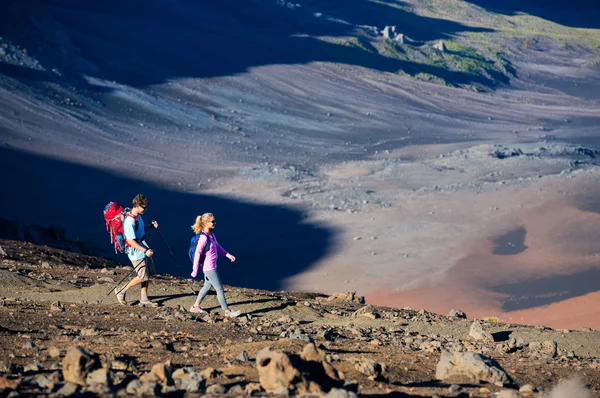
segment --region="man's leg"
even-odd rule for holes
[[[141,288],[141,292],[140,301],[149,301],[147,294],[148,289],[150,281],[143,281],[142,284]]]
[[[150,301],[148,297],[148,289],[150,284],[149,277],[156,273],[154,267],[153,261],[151,257],[147,257],[143,260],[145,265],[143,269],[143,278],[142,276],[143,281],[141,286],[140,305],[149,305],[154,307],[158,307],[158,304]]]
[[[148,281],[147,264],[146,259],[132,261],[132,264],[137,273],[136,277],[133,278],[126,286],[126,287],[120,290],[116,290],[117,296],[118,301],[122,304],[128,304],[125,300],[125,295],[127,290],[141,283],[143,289],[144,283]],[[146,286],[146,293],[147,291],[147,284]],[[147,301],[147,294],[146,299]]]

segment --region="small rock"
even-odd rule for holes
[[[51,346],[53,347],[48,348],[48,354],[49,354],[51,358],[55,358],[59,357],[61,353],[60,351],[57,347]]]
[[[519,390],[520,393],[532,393],[536,391],[536,388],[530,384],[525,384],[527,385],[523,385]]]
[[[470,329],[469,336],[476,340],[491,342],[495,341],[494,340],[492,335],[488,332],[483,329],[483,327],[479,321],[474,321],[471,325]]]
[[[249,353],[248,355],[247,351],[243,350],[244,351],[240,352],[236,358],[239,362],[248,362],[250,358],[249,357]]]
[[[23,370],[24,370],[25,373],[30,372],[38,372],[41,370],[43,370],[43,364],[37,360],[25,366]]]
[[[520,398],[520,395],[517,391],[508,389],[503,389],[505,390],[500,391],[497,396],[499,398]]]
[[[95,336],[99,334],[98,330],[96,328],[92,327],[93,328],[87,328],[81,329],[80,334],[82,336]]]
[[[226,388],[223,385],[219,384],[215,384],[208,386],[206,389],[206,393],[209,394],[223,394],[226,392]]]
[[[128,383],[126,388],[126,392],[133,395],[140,396],[150,396],[148,397],[158,396],[161,390],[160,386],[154,382],[143,382],[138,379],[135,379]]]
[[[78,384],[70,383],[72,382],[66,382],[60,389],[56,391],[56,396],[61,397],[69,397],[79,395],[79,391],[80,387]]]
[[[64,380],[70,382],[84,386],[85,384],[88,373],[89,373],[101,367],[100,362],[97,354],[83,347],[77,346],[69,348],[62,362],[63,367],[62,369]]]
[[[454,384],[449,387],[448,390],[451,393],[456,393],[462,390],[462,387],[459,385]]]
[[[371,359],[364,359],[359,361],[355,365],[355,369],[366,376],[370,379],[374,380],[382,377],[386,369],[385,365],[375,361]]]
[[[325,396],[325,398],[358,398],[357,394],[351,391],[345,390],[347,389],[336,388],[332,388]]]
[[[104,368],[100,368],[89,373],[86,378],[86,384],[89,385],[99,384],[107,386],[112,386],[112,377],[111,372]]]
[[[462,311],[458,309],[451,309],[448,315],[448,317],[455,317],[461,319],[466,319],[467,317],[467,315]]]

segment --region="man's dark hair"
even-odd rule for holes
[[[133,199],[132,203],[133,207],[139,206],[144,207],[144,208],[148,206],[149,202],[149,201],[143,194],[139,194]]]

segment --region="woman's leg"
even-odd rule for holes
[[[220,304],[222,309],[228,311],[228,306],[224,294],[224,290],[222,285],[218,274],[216,270],[210,271],[205,271],[205,275],[215,289],[217,293],[218,300]]]
[[[199,307],[201,303],[209,291],[212,285],[205,272],[205,280],[204,284],[202,288],[199,292],[196,301],[194,305],[195,307]]]

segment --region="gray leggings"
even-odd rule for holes
[[[218,300],[223,310],[227,310],[228,306],[225,298],[224,291],[223,287],[220,281],[219,276],[216,270],[211,270],[209,271],[204,271],[205,279],[204,285],[200,291],[196,300],[196,303],[200,304],[203,300],[213,285],[217,294]]]

